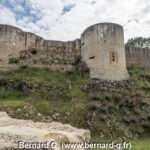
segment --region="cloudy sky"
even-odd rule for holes
[[[130,38],[140,36],[146,37],[150,37],[150,0],[0,0],[0,24],[7,24],[19,27],[26,31],[30,31],[47,39],[54,40],[60,40],[64,41],[73,40],[80,37],[80,33],[81,34],[85,28],[96,23],[103,22],[111,22],[120,24],[124,27],[125,35],[125,41]]]

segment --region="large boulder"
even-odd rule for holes
[[[25,146],[25,142],[28,142],[26,146],[26,149],[30,149],[34,147],[38,147],[40,145],[42,150],[42,144],[46,144],[44,145],[47,149],[46,145],[51,146],[53,146],[52,147],[48,149],[55,149],[61,150],[61,146],[62,142],[67,143],[80,143],[89,142],[91,137],[90,136],[90,131],[88,130],[82,129],[78,129],[67,124],[64,124],[56,122],[48,123],[34,122],[30,120],[22,120],[14,119],[10,117],[4,112],[0,112],[0,150],[1,150],[19,149],[18,146],[23,147]],[[37,143],[35,145],[35,142],[39,142]],[[31,145],[28,144],[33,144]]]

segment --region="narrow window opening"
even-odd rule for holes
[[[91,57],[88,58],[90,59],[95,59],[95,56],[91,56]]]
[[[118,53],[116,52],[110,52],[109,56],[110,62],[110,64],[117,64],[118,62]]]
[[[115,55],[116,54],[112,53],[112,60],[114,63],[115,59]]]

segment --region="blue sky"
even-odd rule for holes
[[[125,35],[125,41],[130,38],[140,36],[146,37],[150,37],[150,0],[0,0],[0,24],[7,24],[11,25],[16,26],[26,31],[30,31],[47,39],[52,40],[59,40],[66,41],[73,40],[79,38],[84,29],[93,24],[101,22],[111,22],[120,24],[124,27]]]

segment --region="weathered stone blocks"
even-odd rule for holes
[[[84,31],[81,36],[81,52],[82,60],[87,63],[87,64],[90,69],[90,74],[91,78],[96,78],[106,80],[119,80],[117,81],[123,80],[127,80],[129,77],[128,72],[126,68],[126,60],[125,55],[124,40],[123,29],[121,25],[110,23],[102,23],[91,26]]]

